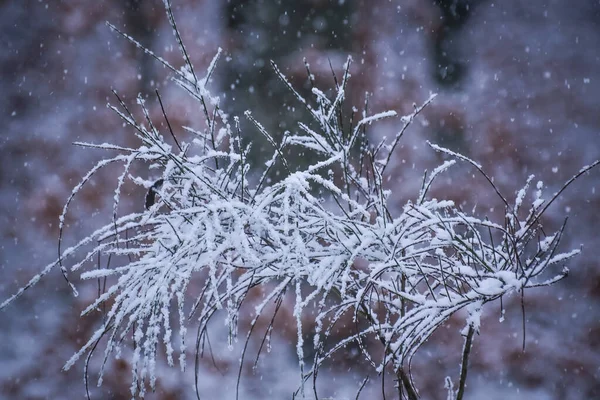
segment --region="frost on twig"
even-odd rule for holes
[[[115,92],[118,104],[111,107],[140,140],[137,147],[78,143],[118,154],[99,162],[72,191],[61,217],[61,227],[71,201],[94,174],[108,164],[121,163],[124,168],[116,183],[113,214],[107,224],[65,251],[59,246],[59,257],[0,307],[4,308],[57,265],[68,265],[84,279],[109,278],[107,289],[81,313],[92,313],[102,305],[109,307],[102,324],[83,347],[65,363],[66,370],[87,354],[86,365],[101,339],[106,338],[102,366],[127,341],[133,343],[131,395],[136,397],[155,387],[158,348],[163,346],[169,366],[175,364],[174,337],[178,337],[179,368],[186,366],[188,320],[194,318],[199,325],[195,348],[197,358],[210,320],[225,318],[231,343],[243,328],[247,343],[260,316],[274,303],[276,315],[284,296],[293,296],[298,336],[297,349],[302,394],[309,376],[315,380],[323,363],[354,341],[378,374],[390,368],[399,379],[400,396],[416,398],[419,394],[410,374],[410,364],[418,349],[444,322],[464,308],[468,313],[458,393],[447,379],[448,398],[462,398],[470,347],[479,327],[479,314],[485,305],[508,294],[555,283],[568,274],[564,264],[579,251],[561,253],[558,249],[566,226],[553,233],[542,230],[540,218],[561,191],[546,201],[541,197],[542,184],[528,210],[523,212],[531,177],[512,205],[474,160],[432,144],[433,148],[451,158],[423,179],[423,189],[397,213],[390,203],[391,191],[383,186],[385,169],[403,133],[433,97],[399,121],[400,130],[390,144],[370,145],[363,126],[397,115],[393,110],[367,115],[351,126],[340,124],[342,106],[345,102],[351,59],[345,64],[344,79],[330,97],[314,86],[314,99],[303,98],[273,62],[274,72],[308,110],[313,121],[299,121],[297,133],[285,132],[278,141],[248,111],[245,115],[252,129],[258,130],[272,146],[272,155],[265,164],[252,165],[248,160],[249,146],[242,143],[240,122],[236,117],[234,127],[206,86],[216,66],[220,50],[203,77],[198,77],[175,25],[169,1],[164,3],[185,63],[180,70],[146,50],[174,72],[174,81],[198,103],[206,122],[203,129],[186,128],[183,136],[170,124],[158,92],[158,99],[169,130],[163,131],[153,122],[143,100],[138,101],[145,118],[138,121]],[[505,219],[496,222],[464,212],[450,200],[437,200],[427,195],[436,178],[458,161],[467,162],[482,174],[505,205]],[[118,217],[117,212],[121,190],[126,181],[145,187],[147,195],[138,212]],[[240,308],[251,289],[262,287],[262,300],[249,327],[238,326]],[[314,318],[314,360],[305,360],[302,324],[305,318]],[[355,322],[355,329],[346,329],[346,336],[334,342],[330,338],[337,322],[349,314]],[[312,154],[312,165],[298,167],[285,157],[288,150]],[[93,264],[98,255],[125,261],[105,267]],[[267,178],[273,166],[283,167],[284,175],[274,183]],[[131,175],[136,162],[152,173],[148,178]],[[364,344],[368,337],[380,343],[384,352],[374,352]],[[191,282],[202,287],[194,299],[187,290]],[[578,173],[575,179],[596,166],[598,161]],[[177,321],[178,336],[173,333],[173,315]],[[94,250],[81,254],[89,244],[95,244]],[[316,304],[315,315],[305,312]],[[274,314],[267,331],[273,328]]]

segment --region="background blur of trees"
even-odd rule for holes
[[[214,91],[226,93],[224,108],[237,116],[247,109],[272,132],[295,129],[293,117],[303,118],[300,109],[271,71],[269,60],[274,60],[295,85],[309,89],[303,57],[319,81],[334,85],[330,64],[338,77],[348,53],[354,58],[350,99],[360,109],[368,90],[370,110],[393,109],[404,115],[434,92],[440,94],[405,137],[388,180],[398,194],[398,205],[415,196],[421,183],[417,178],[441,159],[423,143],[426,139],[460,152],[482,163],[500,187],[510,194],[533,172],[553,191],[581,167],[600,157],[600,2],[595,0],[552,1],[486,0],[313,0],[245,1],[173,0],[175,16],[194,63],[204,69],[220,45],[227,53],[212,84]],[[172,124],[193,123],[197,110],[168,80],[168,70],[108,29],[107,20],[162,56],[179,65],[181,61],[160,0],[39,1],[33,0],[0,1],[0,238],[0,298],[5,298],[56,256],[57,218],[71,188],[102,154],[73,147],[72,141],[130,143],[134,137],[105,106],[114,87],[130,105],[141,92],[156,109],[154,89],[160,87]],[[471,360],[469,399],[588,399],[600,397],[600,272],[597,228],[600,222],[600,173],[596,171],[573,186],[554,207],[547,226],[557,226],[564,214],[570,215],[567,248],[582,244],[585,252],[572,267],[571,276],[554,288],[525,292],[527,343],[523,353],[520,298],[505,299],[506,320],[499,324],[500,311],[487,315],[482,324],[482,338],[476,341]],[[0,398],[17,399],[77,398],[84,393],[80,367],[64,373],[59,369],[97,325],[93,318],[78,319],[82,306],[97,294],[95,283],[82,284],[80,298],[73,298],[58,271],[0,315]],[[257,372],[248,367],[242,378],[242,399],[288,398],[298,379],[295,357],[295,332],[290,311],[281,317],[279,335],[273,339],[277,351],[266,356]],[[443,397],[443,377],[456,371],[461,340],[457,332],[462,327],[449,320],[447,331],[437,333],[422,351],[426,356],[412,371],[429,400]],[[84,191],[68,221],[67,239],[89,232],[110,213],[115,177],[105,173]],[[203,361],[201,385],[208,398],[230,398],[235,386],[238,352],[229,352],[217,334],[211,340],[215,363],[208,354]],[[465,167],[454,170],[436,191],[486,215],[501,212],[501,207],[478,194],[485,183]],[[335,398],[353,398],[358,386],[357,352],[349,349],[319,386]],[[166,367],[162,369],[158,392],[148,397],[160,399],[193,399],[193,367],[184,374]],[[126,361],[111,361],[111,368],[95,398],[127,398],[130,374]],[[130,210],[143,208],[143,193],[132,190],[120,206]],[[398,120],[371,128],[372,137],[391,136],[398,128]],[[363,398],[381,398],[381,386],[375,378]],[[261,138],[248,136],[255,143],[256,159],[260,160]],[[393,393],[393,379],[389,377],[386,390]]]

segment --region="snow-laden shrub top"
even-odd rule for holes
[[[408,127],[434,96],[398,120],[398,134],[391,140],[371,145],[364,128],[381,119],[398,117],[392,110],[371,115],[354,109],[349,119],[343,113],[351,67],[350,57],[332,95],[313,86],[310,100],[297,92],[274,63],[272,68],[313,119],[299,122],[296,130],[272,135],[247,110],[245,117],[272,147],[272,157],[253,165],[248,158],[250,143],[244,142],[239,118],[229,119],[207,87],[221,53],[220,49],[202,78],[195,72],[175,25],[168,1],[167,11],[186,65],[178,70],[159,57],[155,57],[174,72],[173,80],[199,105],[206,123],[201,127],[184,127],[184,134],[171,126],[164,108],[165,130],[153,121],[142,97],[137,100],[144,119],[136,119],[121,98],[113,109],[139,139],[138,147],[82,143],[78,145],[105,149],[111,156],[99,162],[73,190],[60,217],[61,240],[66,215],[72,199],[97,171],[110,164],[119,163],[123,168],[115,183],[113,215],[106,225],[66,250],[59,245],[59,257],[0,307],[5,307],[58,265],[67,279],[69,272],[80,272],[83,279],[109,278],[107,290],[82,312],[82,316],[95,311],[103,304],[109,307],[102,324],[83,347],[64,365],[66,370],[87,353],[91,355],[102,338],[107,338],[103,363],[125,343],[133,342],[131,396],[143,396],[147,387],[155,388],[157,347],[164,346],[168,364],[173,365],[177,354],[182,370],[186,365],[186,350],[191,347],[198,353],[210,319],[225,318],[231,343],[240,333],[247,343],[258,320],[273,303],[276,314],[284,296],[294,297],[301,393],[308,378],[316,379],[319,367],[337,351],[354,341],[377,372],[391,367],[399,381],[400,395],[414,400],[418,395],[408,369],[415,353],[439,326],[460,310],[467,309],[464,333],[466,338],[458,390],[448,383],[449,398],[462,398],[469,351],[483,305],[515,291],[522,293],[527,288],[550,285],[566,276],[565,262],[579,251],[558,252],[564,226],[552,234],[541,229],[541,217],[559,193],[544,201],[541,182],[537,183],[532,204],[525,204],[533,175],[512,202],[505,198],[476,162],[431,143],[432,149],[447,154],[448,160],[423,178],[422,189],[398,212],[389,204],[393,189],[384,187],[386,169],[397,145]],[[462,211],[452,200],[431,198],[428,194],[435,179],[458,161],[464,161],[483,174],[505,206],[505,216],[498,222]],[[147,189],[146,209],[123,216],[117,214],[122,189],[128,180]],[[242,303],[253,288],[260,288],[261,298],[250,326],[237,329]],[[305,365],[303,321],[311,317],[315,327],[312,337],[315,358]],[[328,340],[337,321],[351,314],[356,325],[345,330],[346,336],[336,341]],[[285,155],[291,153],[304,154],[313,164],[298,168]],[[185,342],[189,319],[200,325],[193,345]],[[381,342],[383,357],[374,355],[364,344],[368,337]],[[193,280],[202,286],[199,295],[191,299],[187,288]],[[101,267],[94,262],[99,255],[121,261]],[[143,176],[132,176],[132,165],[140,163]],[[595,163],[582,169],[566,186],[599,163]],[[176,352],[172,337],[179,338]],[[279,173],[279,180],[272,179],[276,169]]]

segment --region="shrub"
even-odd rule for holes
[[[109,308],[100,327],[64,366],[66,370],[86,354],[86,388],[88,363],[100,340],[106,338],[102,370],[111,353],[119,354],[123,343],[133,343],[131,395],[143,397],[148,387],[155,388],[158,346],[164,346],[168,365],[175,364],[172,314],[176,314],[180,368],[186,368],[187,321],[193,317],[199,321],[194,349],[197,360],[210,320],[222,316],[227,323],[230,343],[240,334],[246,339],[241,362],[260,316],[273,309],[266,335],[270,334],[284,295],[294,297],[293,315],[296,320],[299,388],[294,394],[305,393],[305,381],[315,380],[324,361],[354,342],[377,373],[390,369],[397,377],[399,398],[418,399],[418,390],[410,374],[410,364],[418,349],[441,325],[460,310],[468,311],[461,333],[465,338],[457,389],[447,377],[448,399],[463,399],[469,356],[483,306],[512,293],[523,293],[528,288],[551,285],[567,276],[566,262],[580,251],[559,252],[565,224],[552,234],[542,229],[541,218],[560,193],[576,179],[595,167],[599,161],[580,170],[560,191],[544,201],[541,181],[531,190],[534,177],[530,176],[513,201],[506,198],[475,161],[431,143],[431,149],[445,154],[448,160],[428,174],[424,173],[421,191],[398,212],[389,204],[393,192],[384,185],[387,165],[404,133],[434,95],[401,119],[399,133],[390,141],[370,144],[365,127],[385,118],[397,118],[393,110],[369,115],[366,110],[343,113],[352,62],[349,58],[331,96],[313,85],[311,101],[299,94],[273,62],[274,72],[312,118],[298,123],[298,132],[273,136],[247,110],[245,117],[273,148],[265,163],[251,163],[239,118],[230,119],[207,88],[221,53],[220,49],[201,78],[192,64],[177,29],[170,5],[166,0],[166,10],[185,63],[179,70],[144,48],[173,73],[173,81],[199,105],[205,120],[202,128],[183,127],[185,138],[171,125],[157,90],[167,129],[162,131],[152,118],[141,96],[137,101],[144,119],[137,119],[115,91],[118,105],[110,107],[131,129],[139,141],[138,147],[83,143],[77,144],[117,154],[98,162],[72,191],[60,217],[59,257],[0,307],[4,308],[57,266],[76,293],[67,273],[81,271],[81,279],[109,279],[107,289],[81,313],[87,316],[103,305]],[[96,172],[115,162],[124,166],[115,186],[113,214],[107,224],[67,249],[62,249],[62,232],[71,201]],[[496,222],[464,211],[452,201],[428,196],[436,178],[457,162],[465,162],[480,173],[505,206],[504,218]],[[121,192],[126,180],[147,189],[144,211],[117,216]],[[249,326],[239,327],[240,308],[253,289],[262,296]],[[313,360],[305,360],[303,318],[313,318]],[[330,337],[338,321],[350,315],[354,324],[333,341]],[[310,154],[311,164],[303,168],[293,164],[289,153]],[[203,288],[188,307],[190,281],[200,282]],[[103,267],[93,261],[100,255],[122,261]],[[146,177],[132,175],[133,164],[140,164]],[[376,352],[364,343],[373,339],[381,345]],[[524,206],[528,192],[534,191],[533,202]],[[111,24],[112,29],[141,46]],[[308,80],[315,85],[308,64]]]

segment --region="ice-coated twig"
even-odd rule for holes
[[[569,185],[600,164],[599,160],[580,170],[545,202],[540,182],[529,210],[525,210],[532,176],[510,203],[479,163],[455,152],[430,143],[431,147],[451,158],[423,178],[421,188],[399,211],[392,207],[393,193],[386,185],[386,170],[403,135],[434,96],[403,118],[397,136],[372,145],[365,128],[382,119],[396,116],[396,111],[369,112],[368,97],[358,122],[342,113],[348,97],[351,58],[345,63],[341,83],[334,74],[334,93],[316,87],[309,65],[305,62],[312,98],[302,96],[272,61],[273,71],[315,121],[298,121],[296,132],[285,131],[277,141],[249,111],[245,116],[273,147],[265,162],[252,163],[248,158],[248,147],[238,117],[233,126],[206,87],[216,68],[221,49],[207,67],[203,80],[198,78],[175,21],[169,0],[164,5],[186,66],[179,71],[110,24],[111,28],[167,66],[174,74],[175,83],[201,108],[202,127],[173,127],[158,91],[156,106],[166,122],[166,131],[152,119],[152,103],[138,99],[143,117],[138,121],[115,90],[119,107],[109,106],[140,141],[137,146],[76,143],[118,153],[97,163],[74,188],[67,199],[59,220],[58,257],[1,305],[2,310],[57,266],[74,289],[66,273],[79,272],[82,279],[106,279],[106,286],[81,314],[86,315],[106,307],[103,323],[63,367],[67,370],[83,357],[86,394],[90,361],[100,343],[105,342],[99,381],[109,358],[125,343],[131,343],[131,396],[143,397],[148,388],[155,389],[157,359],[163,350],[168,365],[175,365],[174,337],[180,335],[179,367],[185,368],[187,324],[198,323],[195,347],[195,389],[199,399],[200,362],[212,320],[223,318],[230,347],[239,335],[245,338],[238,372],[236,394],[259,319],[269,321],[252,366],[257,367],[260,354],[268,347],[278,311],[291,300],[296,328],[296,349],[300,370],[300,384],[296,395],[307,395],[303,385],[312,378],[314,397],[319,370],[354,342],[375,373],[385,379],[386,370],[396,376],[399,396],[417,400],[419,392],[410,370],[412,358],[433,333],[462,310],[479,311],[489,303],[513,293],[523,294],[526,289],[554,284],[567,276],[566,263],[580,251],[561,251],[559,246],[565,234],[565,223],[553,233],[542,228],[540,221],[547,209]],[[112,212],[104,225],[69,249],[62,248],[66,217],[73,200],[94,175],[115,162],[124,167],[116,179]],[[504,218],[496,221],[463,210],[450,199],[432,199],[429,193],[434,181],[458,160],[468,162],[484,176],[506,207]],[[465,322],[467,327],[456,398],[463,398],[472,339],[480,323],[472,311]],[[138,212],[119,217],[119,204],[128,186],[138,185],[148,192],[145,211],[141,200]],[[291,146],[309,160],[306,167],[294,165],[286,153]],[[240,314],[251,297],[256,301],[251,322],[244,324]],[[305,363],[305,349],[312,345],[315,352],[312,365]],[[95,256],[114,260],[103,267],[92,261]],[[450,380],[446,381],[449,399],[455,393]],[[276,162],[285,168],[273,175]],[[357,399],[367,382],[368,376],[359,387]],[[175,129],[192,138],[176,137]],[[313,325],[312,340],[304,340]],[[164,140],[171,137],[176,149]],[[192,297],[190,286],[198,288]]]

